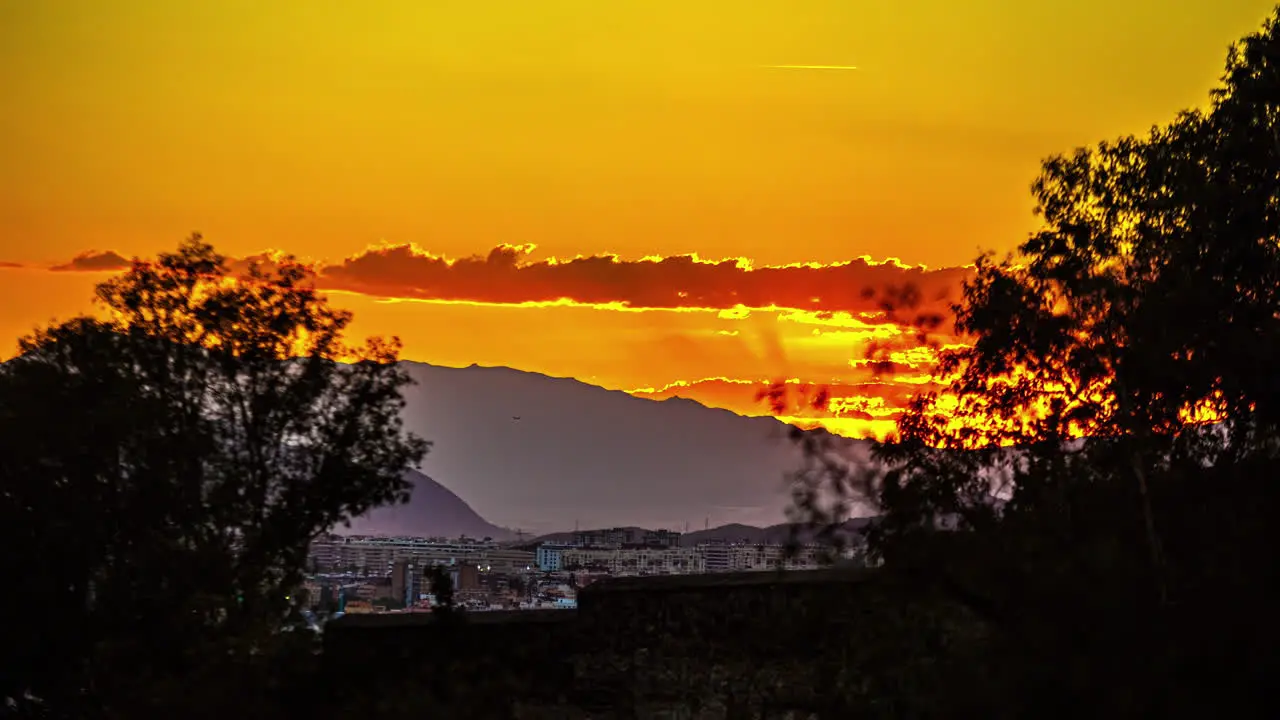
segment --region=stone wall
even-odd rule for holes
[[[594,584],[580,592],[578,610],[473,614],[455,622],[442,622],[427,615],[348,616],[329,625],[325,638],[326,681],[335,701],[369,717],[404,717],[417,711],[453,718],[821,718],[928,716],[938,709],[912,706],[912,687],[937,681],[944,666],[950,679],[967,657],[956,650],[972,639],[973,624],[953,608],[922,597],[875,570],[831,570],[611,579]]]

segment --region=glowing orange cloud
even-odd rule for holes
[[[114,251],[88,251],[79,254],[66,263],[50,267],[54,271],[90,271],[95,272],[124,270],[130,266],[130,261]]]
[[[564,259],[525,260],[536,246],[500,244],[485,256],[451,259],[430,253],[410,244],[376,246],[333,265],[313,264],[320,287],[387,299],[539,306],[573,304],[620,310],[717,310],[730,315],[754,309],[791,310],[782,320],[832,327],[825,332],[859,332],[883,324],[919,325],[931,317],[947,320],[962,283],[972,274],[972,267],[931,268],[904,265],[892,259],[879,263],[864,257],[840,263],[811,263],[756,267],[747,259],[704,260],[695,254],[625,260],[610,254]],[[49,269],[60,271],[113,271],[127,268],[130,262],[114,251],[90,251]],[[280,251],[269,251],[228,261],[229,270],[240,275],[254,262],[268,269],[284,256]],[[907,313],[889,311],[888,305],[910,305]]]
[[[796,401],[783,409],[789,414],[813,417],[839,417],[869,421],[877,419],[896,420],[901,408],[920,387],[906,387],[887,382],[834,383],[823,386],[824,401],[817,407]],[[633,395],[658,400],[678,397],[695,400],[714,407],[742,407],[756,400],[772,383],[768,379],[750,380],[723,378],[709,378],[695,381],[681,381],[659,388],[645,388],[630,391]],[[788,384],[801,385],[799,379],[793,379]],[[762,405],[760,415],[769,409]]]
[[[408,243],[371,248],[334,265],[314,265],[321,287],[392,299],[469,302],[513,305],[563,303],[632,309],[695,309],[732,311],[746,309],[790,309],[803,313],[805,323],[862,328],[886,321],[885,302],[909,286],[917,296],[916,307],[945,312],[972,271],[970,267],[932,268],[906,266],[894,260],[876,262],[864,257],[832,264],[809,263],[756,267],[747,259],[704,260],[695,254],[625,260],[610,254],[563,259],[525,260],[535,245],[499,245],[484,256],[455,259],[434,255]],[[127,268],[130,261],[112,251],[89,251],[51,269],[61,271],[112,271]],[[284,253],[271,251],[227,261],[231,272],[242,273],[254,262],[270,268]],[[801,319],[793,313],[788,320]]]
[[[949,306],[972,269],[909,267],[895,261],[876,262],[864,257],[841,263],[758,267],[743,258],[712,261],[692,255],[625,260],[613,255],[529,261],[533,246],[499,245],[486,255],[455,259],[434,255],[409,244],[373,247],[337,263],[310,263],[320,288],[333,293],[338,305],[356,307],[362,332],[406,336],[406,357],[442,364],[468,364],[478,360],[573,377],[655,400],[682,398],[746,415],[773,414],[803,427],[817,423],[843,434],[883,436],[891,431],[911,395],[934,388],[931,379],[937,351],[916,339],[927,325],[933,337],[946,337],[948,330],[920,322],[920,312],[950,320]],[[800,378],[826,392],[820,406],[790,398],[780,411],[761,399],[778,375]],[[119,253],[94,250],[52,267],[62,274],[115,272],[130,265]],[[226,261],[231,276],[243,276],[254,264],[270,273],[286,254],[271,250]],[[905,318],[892,307],[906,288],[915,294]],[[506,329],[459,333],[457,327],[479,328],[482,316]],[[878,363],[865,359],[870,347],[882,348]],[[798,378],[786,387],[799,393],[803,384]],[[537,325],[537,341],[521,332]],[[579,339],[597,349],[568,347]],[[590,337],[614,339],[603,344],[587,342]],[[549,332],[560,338],[551,346],[545,342]],[[642,366],[630,361],[641,356],[649,358]]]
[[[906,266],[892,260],[878,263],[864,257],[841,263],[755,267],[746,259],[705,260],[694,254],[626,260],[613,255],[527,261],[535,245],[499,245],[486,255],[460,259],[442,258],[408,244],[372,248],[320,271],[323,286],[385,297],[467,301],[509,304],[560,300],[592,305],[618,304],[632,308],[677,309],[789,308],[819,312],[829,319],[836,313],[849,313],[873,321],[885,310],[881,305],[894,288],[910,286],[918,289],[921,306],[942,312],[958,297],[960,285],[972,273],[969,268],[932,269]]]
[[[689,381],[678,381],[659,388],[642,388],[629,391],[635,396],[656,400],[682,398],[696,401],[708,406],[732,409],[754,415],[777,414],[789,419],[832,420],[846,421],[852,427],[862,426],[862,433],[880,434],[876,430],[889,429],[901,415],[902,410],[915,393],[940,389],[933,382],[904,383],[899,380],[873,380],[829,383],[821,386],[792,379],[786,382],[789,397],[783,397],[777,413],[760,397],[775,384],[767,378],[739,379],[721,377]]]

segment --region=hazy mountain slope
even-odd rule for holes
[[[412,504],[378,508],[363,517],[353,520],[351,528],[337,528],[343,533],[458,537],[464,535],[474,538],[492,537],[503,541],[513,536],[509,531],[489,523],[454,493],[420,472],[412,470],[409,474],[415,485]]]
[[[690,532],[681,538],[681,545],[692,546],[709,542],[750,543],[785,542],[788,526],[784,524],[775,525],[763,528],[736,523],[728,525]]]
[[[791,540],[793,526],[787,522],[762,528],[736,524],[688,533],[681,538],[682,545],[691,546],[711,542],[778,544],[785,544]],[[845,523],[840,530],[842,536],[848,538],[854,535],[869,522],[871,518],[855,518]],[[801,528],[796,538],[801,542],[815,540],[814,532],[807,528]]]
[[[789,497],[783,474],[796,466],[795,450],[781,434],[785,426],[770,418],[747,418],[685,400],[652,401],[578,382],[504,368],[445,368],[416,363],[406,363],[419,385],[408,389],[405,416],[408,426],[435,444],[421,468],[491,522],[537,534],[577,527],[635,526],[676,529],[737,522],[766,527],[783,521]]]
[[[752,526],[739,523],[730,524],[701,530],[692,530],[682,535],[681,545],[690,547],[705,543],[783,544],[791,540],[792,525],[784,523],[763,527]],[[530,542],[568,543],[574,540],[574,532],[557,532],[533,538]],[[857,532],[872,520],[869,518],[856,518],[846,522],[842,530],[846,537]],[[802,527],[798,535],[800,541],[813,540],[813,532]]]
[[[536,543],[569,544],[574,542],[575,538],[575,531],[564,531],[540,535],[528,539],[529,542]],[[629,531],[637,534],[645,532],[649,528],[643,528],[635,526],[626,526],[618,529]],[[589,529],[585,528],[581,529],[585,531]]]

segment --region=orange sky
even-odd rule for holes
[[[917,278],[941,295],[980,248],[1012,249],[1034,225],[1028,187],[1043,156],[1169,120],[1178,109],[1203,102],[1221,69],[1227,44],[1258,27],[1274,0],[1068,0],[887,3],[879,0],[627,0],[315,1],[61,0],[0,5],[0,339],[5,345],[36,324],[82,311],[101,272],[48,270],[88,251],[150,256],[197,230],[233,257],[279,248],[318,262],[335,301],[357,312],[356,332],[400,334],[408,357],[440,364],[505,365],[661,395],[681,394],[740,411],[755,410],[753,383],[779,376],[839,384],[846,429],[883,429],[926,365],[908,352],[887,379],[853,364],[869,339],[903,338],[904,329],[884,324],[858,290]],[[640,260],[692,254],[705,259],[750,258],[747,264]],[[793,70],[768,65],[856,65],[858,70]],[[850,263],[840,267],[761,270],[772,265]],[[487,259],[449,265],[430,257]],[[562,264],[580,255],[604,260]]]

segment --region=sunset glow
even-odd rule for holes
[[[12,355],[18,337],[51,320],[90,310],[94,286],[136,257],[152,257],[197,230],[237,264],[294,254],[315,268],[320,286],[336,304],[355,313],[352,335],[398,335],[406,358],[447,366],[494,365],[567,377],[657,400],[680,397],[743,414],[767,414],[758,392],[777,379],[831,387],[827,405],[783,413],[796,424],[820,423],[842,434],[885,436],[912,394],[932,388],[935,351],[916,339],[931,314],[945,317],[932,339],[945,347],[960,344],[946,320],[980,248],[1010,251],[1035,227],[1029,186],[1043,157],[1160,123],[1206,99],[1230,42],[1255,28],[1275,0],[1196,0],[909,3],[814,0],[609,2],[488,0],[474,3],[379,0],[360,4],[65,0],[0,6],[0,79],[9,107],[0,123],[0,357]],[[920,305],[907,314],[886,315],[883,299],[908,284],[919,290]],[[867,362],[872,347],[889,348],[888,364]]]

